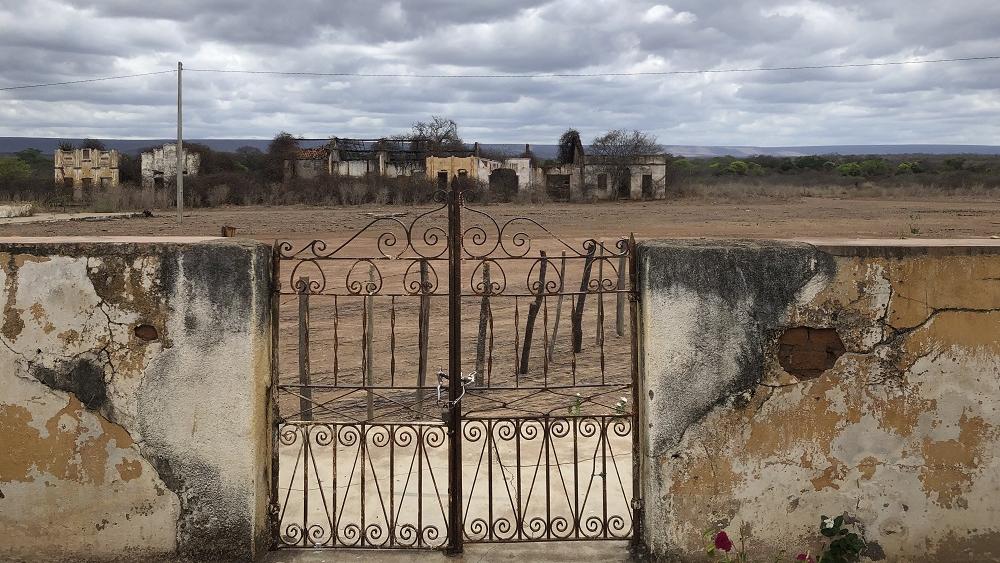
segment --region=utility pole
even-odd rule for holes
[[[182,62],[178,61],[177,66],[177,132],[176,153],[177,159],[176,182],[177,217],[178,221],[182,221],[183,211],[183,177],[185,161],[183,150],[182,131]]]

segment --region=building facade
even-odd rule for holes
[[[108,187],[117,186],[119,182],[119,153],[115,150],[102,150],[87,148],[80,148],[69,150],[56,149],[54,156],[54,183],[73,189],[74,199],[82,199],[84,189],[95,187]]]
[[[141,153],[141,180],[143,188],[163,187],[176,181],[177,163],[177,145],[172,143]],[[184,175],[197,175],[200,165],[200,153],[184,150]]]
[[[587,155],[582,144],[577,143],[570,162],[550,162],[542,164],[532,157],[529,144],[521,155],[503,158],[489,158],[482,156],[478,143],[463,149],[429,150],[418,141],[400,140],[333,139],[322,147],[301,149],[295,161],[285,162],[285,178],[314,178],[325,175],[360,177],[372,175],[389,178],[425,175],[429,180],[442,182],[464,177],[487,184],[497,170],[510,169],[517,177],[517,191],[544,190],[551,199],[576,201],[623,199],[662,199],[666,197],[668,157],[664,154],[646,154],[614,159],[600,155]]]

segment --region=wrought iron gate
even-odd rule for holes
[[[275,245],[274,361],[279,373],[273,517],[277,547],[440,548],[458,554],[464,543],[487,542],[626,539],[639,543],[641,510],[638,488],[637,364],[634,239],[621,238],[608,245],[597,239],[560,238],[534,219],[517,217],[501,220],[466,204],[464,191],[457,184],[435,196],[437,206],[410,219],[404,214],[376,216],[342,244],[280,242]]]

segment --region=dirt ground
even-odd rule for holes
[[[958,238],[1000,235],[1000,197],[992,199],[944,198],[909,200],[813,198],[791,200],[759,200],[744,202],[714,202],[675,200],[648,202],[612,202],[595,204],[491,205],[480,207],[499,216],[523,215],[539,221],[560,236],[574,238],[615,236],[632,231],[640,239],[663,237],[735,237],[768,238],[821,237]],[[429,206],[413,208],[394,206],[324,207],[286,206],[282,207],[235,207],[187,210],[185,220],[179,225],[170,211],[157,211],[154,216],[109,221],[0,225],[0,236],[123,235],[218,235],[222,225],[235,226],[238,234],[267,242],[280,238],[298,240],[313,238],[336,240],[352,234],[371,220],[370,213],[416,212]]]

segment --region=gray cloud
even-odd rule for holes
[[[435,0],[372,3],[311,0],[282,3],[251,0],[167,0],[141,4],[130,0],[0,0],[0,87],[167,69],[183,59],[186,67],[336,72],[477,74],[482,73],[609,72],[827,64],[1000,54],[1000,2],[963,0],[945,4],[928,0],[765,0],[738,2],[727,0],[485,0],[476,2]],[[382,136],[405,130],[410,122],[433,113],[455,117],[467,138],[491,142],[551,143],[570,125],[589,138],[613,127],[644,128],[670,144],[764,144],[963,143],[1000,144],[1000,61],[939,65],[622,78],[461,79],[280,77],[185,72],[185,130],[192,137],[269,137],[281,129],[308,136]],[[174,122],[174,84],[172,74],[63,87],[0,92],[0,135],[170,137]]]

